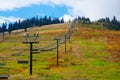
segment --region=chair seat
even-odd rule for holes
[[[8,79],[9,76],[7,75],[2,75],[1,77],[0,75],[0,79]]]
[[[18,64],[26,64],[30,61],[18,61]]]

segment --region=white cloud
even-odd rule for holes
[[[0,24],[5,23],[5,20],[0,18]]]
[[[43,0],[0,0],[0,10],[4,11],[8,10],[12,10],[18,8],[29,6],[33,4],[37,4],[41,2]]]
[[[54,2],[54,0],[52,0],[54,4],[61,5],[63,4],[64,5],[68,6],[68,10],[70,15],[73,16],[84,16],[89,17],[93,20],[94,20],[98,19],[102,17],[107,17],[105,16],[112,18],[114,16],[118,17],[120,21],[120,19],[119,16],[120,18],[119,12],[120,14],[120,5],[119,7],[120,0],[55,0],[59,2]]]
[[[54,6],[58,5],[62,6],[60,5],[64,5],[68,7],[68,13],[70,14],[67,14],[75,17],[78,16],[84,16],[89,17],[93,20],[94,20],[98,19],[102,17],[106,17],[106,16],[111,18],[111,17],[115,16],[119,18],[120,21],[120,14],[119,16],[120,10],[120,5],[119,7],[120,0],[0,0],[0,10],[4,10],[2,11],[8,10],[12,10],[18,8],[29,6],[34,4],[37,5],[43,4],[48,5],[50,5],[54,7]]]
[[[63,14],[65,15],[62,17],[60,17],[61,20],[63,17],[65,22],[72,21],[74,18],[71,16],[67,14]]]
[[[120,14],[119,16],[120,10],[120,5],[119,7],[120,0],[50,0],[54,3],[52,4],[61,5],[66,5],[68,8],[69,15],[76,17],[77,16],[83,16],[90,17],[90,19],[95,20],[96,20],[103,17],[108,17],[113,18],[111,17],[116,16],[120,21]]]
[[[15,22],[19,20],[21,20],[21,21],[25,19],[20,18],[16,18],[12,16],[8,17],[6,17],[0,16],[0,24],[7,22],[7,23],[11,23]]]

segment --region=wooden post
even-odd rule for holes
[[[53,39],[57,41],[57,46],[56,57],[57,67],[59,64],[59,37],[56,37]]]
[[[32,66],[32,55],[33,51],[32,53],[33,49],[33,44],[38,43],[40,42],[34,41],[33,42],[30,40],[28,41],[29,36],[28,36],[26,37],[25,38],[25,39],[23,43],[24,44],[30,44],[30,75],[32,75],[32,70],[33,72],[32,68],[33,64]],[[25,34],[24,36],[26,36]]]
[[[57,38],[57,65],[59,65],[59,51],[58,48],[59,50],[58,40]]]
[[[30,75],[32,75],[32,52],[33,44],[34,43],[30,42]]]
[[[66,39],[67,35],[66,34],[64,35],[65,39],[65,54],[66,52]]]

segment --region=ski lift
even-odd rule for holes
[[[9,75],[9,69],[5,67],[6,65],[5,58],[4,57],[0,57],[0,80],[7,79],[8,79]]]
[[[12,49],[12,53],[11,56],[20,56],[21,54],[21,52],[19,48],[18,50],[16,43]]]
[[[0,68],[0,80],[5,80],[9,78],[9,68],[1,67]]]
[[[0,67],[1,67],[6,65],[5,60],[5,58],[4,57],[0,57]]]
[[[23,54],[19,56],[18,57],[17,63],[20,64],[28,64],[30,62],[26,59],[26,55],[24,54]]]

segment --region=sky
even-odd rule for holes
[[[120,0],[0,0],[0,25],[1,23],[10,22],[14,22],[20,20],[18,19],[23,20],[27,18],[30,18],[34,16],[40,16],[38,17],[49,16],[56,17],[60,18],[63,17],[65,21],[73,20],[75,17],[79,16],[83,16],[88,17],[92,20],[98,20],[98,19],[107,17],[112,18],[114,16],[116,16],[119,21],[120,19],[120,5],[119,7]]]

